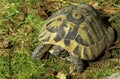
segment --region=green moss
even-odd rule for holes
[[[39,6],[35,4],[43,5],[41,4],[43,3],[38,0],[31,0],[24,2],[22,1],[24,0],[0,0],[0,12],[1,10],[0,17],[0,59],[0,79],[12,78],[13,79],[55,79],[55,77],[54,72],[58,72],[69,73],[69,67],[72,65],[68,62],[64,62],[52,56],[48,57],[50,58],[48,59],[39,60],[35,62],[31,59],[32,50],[33,51],[38,44],[40,44],[40,41],[39,43],[38,38],[39,32],[42,26],[45,22],[45,20],[41,19],[39,15],[36,12],[36,8],[34,8]],[[113,69],[112,71],[109,67],[107,68],[103,68],[107,66],[104,66],[102,69],[98,70],[92,70],[92,72],[88,70],[87,74],[91,75],[91,78],[96,78],[112,74],[112,73],[117,72],[117,71]],[[120,20],[113,17],[112,20],[113,21],[112,24],[114,27],[120,29],[117,27],[120,23],[120,22],[115,20]],[[7,40],[9,41],[8,48],[6,48],[2,47],[3,42],[1,41],[3,40]],[[22,8],[23,10],[20,10],[20,6],[23,6],[21,5],[26,5],[28,10],[26,15],[21,15],[24,14],[24,7]],[[69,2],[68,0],[65,2],[65,1],[60,1],[58,0],[59,4],[66,6],[67,2]],[[87,2],[84,2],[89,0],[81,1],[81,0],[77,2],[79,3],[82,2],[86,3]],[[114,2],[111,0],[110,0],[112,4]],[[61,3],[62,2],[64,2],[66,3]],[[108,3],[107,0],[106,3]],[[102,64],[104,64],[103,62]],[[78,76],[80,76],[79,74]],[[100,1],[99,2],[100,4]]]

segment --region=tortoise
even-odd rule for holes
[[[94,60],[98,58],[104,51],[110,47],[115,40],[114,29],[111,27],[105,25],[101,18],[99,14],[91,5],[85,4],[79,4],[77,5],[72,5],[62,9],[57,12],[52,14],[46,21],[46,22],[43,26],[40,32],[39,39],[42,43],[43,44],[38,45],[32,54],[32,58],[35,59],[39,57],[40,58],[41,58],[48,52],[55,56],[59,56],[60,54],[64,54],[65,57],[68,52],[68,54],[74,67],[77,73],[78,72],[82,72],[84,69],[85,63],[84,65],[84,60],[90,61],[88,60]]]

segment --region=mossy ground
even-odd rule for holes
[[[62,72],[68,74],[69,72],[70,71],[69,68],[71,65],[71,63],[69,62],[64,62],[58,59],[51,56],[50,55],[49,59],[41,60],[34,62],[31,57],[31,53],[40,42],[38,40],[39,31],[42,25],[44,24],[45,20],[41,19],[37,12],[38,10],[38,5],[40,5],[43,3],[39,0],[14,0],[0,0],[0,79],[56,79],[55,75],[56,75],[57,72]],[[84,72],[78,75],[73,75],[69,74],[71,76],[68,78],[81,79],[98,79],[104,76],[112,74],[112,73],[120,71],[120,50],[113,49],[112,52],[113,58],[103,59],[89,63],[89,65]],[[118,33],[118,39],[120,39],[120,35],[119,37],[120,31],[120,15],[119,17],[115,17],[110,23],[112,27],[116,29]],[[106,2],[106,5],[111,3],[115,4],[120,7],[120,1],[114,1],[110,0],[108,1],[104,1],[104,6]]]

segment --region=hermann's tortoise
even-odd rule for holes
[[[37,57],[43,57],[44,54],[46,54],[46,52],[50,52],[53,55],[57,56],[61,54],[62,53],[66,54],[68,53],[75,68],[76,71],[77,69],[77,72],[81,72],[84,68],[84,65],[83,60],[93,60],[97,58],[101,55],[103,51],[111,46],[115,39],[114,32],[114,30],[110,27],[105,26],[100,18],[100,16],[92,6],[85,4],[81,4],[77,5],[73,5],[65,8],[55,13],[47,19],[40,33],[39,38],[39,40],[43,43],[37,47],[34,51],[32,56],[33,56],[34,60]]]

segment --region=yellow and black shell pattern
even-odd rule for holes
[[[47,19],[45,24],[43,26],[40,32],[39,39],[44,44],[60,45],[63,48],[69,52],[69,54],[70,54],[76,57],[76,58],[80,58],[86,60],[92,60],[98,57],[103,51],[104,50],[110,46],[114,40],[113,29],[111,28],[110,27],[108,32],[108,28],[105,27],[99,16],[99,15],[93,7],[89,5],[85,4],[80,4],[78,5],[73,5],[65,8],[55,13]],[[111,32],[113,33],[109,33],[110,32]],[[112,36],[110,35],[112,34]]]

